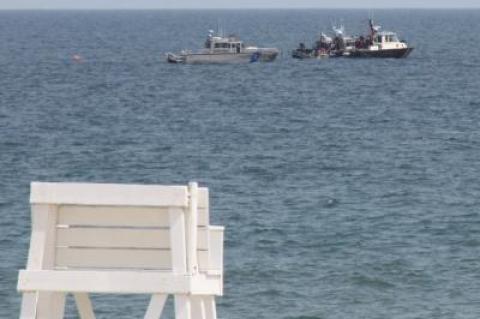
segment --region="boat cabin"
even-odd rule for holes
[[[207,39],[205,43],[205,49],[207,49],[211,52],[221,52],[236,53],[240,53],[245,47],[243,42],[237,37],[233,35],[226,37],[214,36],[210,34]]]
[[[393,49],[402,48],[406,47],[406,44],[400,41],[398,38],[397,34],[393,32],[384,31],[382,32],[378,32],[374,34],[373,41],[373,46],[376,46],[381,49]]]
[[[400,42],[397,37],[396,33],[392,32],[380,32],[376,34],[374,40],[375,43],[383,43]]]
[[[407,47],[407,44],[399,40],[397,35],[395,32],[383,31],[382,32],[378,32],[374,34],[373,39],[373,45],[374,49],[375,47],[379,49],[402,49]]]

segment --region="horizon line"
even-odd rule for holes
[[[0,8],[0,11],[83,11],[140,11],[183,10],[313,10],[320,10],[324,9],[333,10],[447,10],[480,9],[480,3],[478,6],[452,7],[444,6],[446,7],[380,7],[323,7],[228,7],[180,7],[162,8],[156,7],[134,8],[104,8],[100,7],[90,8],[75,7],[71,8],[47,7],[43,8]]]

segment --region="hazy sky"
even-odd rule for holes
[[[0,0],[0,9],[108,9],[115,9],[176,8],[311,8],[315,7],[322,8],[415,8],[421,7],[432,8],[456,8],[473,7],[480,8],[480,0],[382,0],[205,0],[201,1],[195,0]]]

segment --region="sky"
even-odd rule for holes
[[[182,9],[197,8],[296,8],[365,8],[369,9],[378,8],[480,8],[480,0],[380,0],[0,0],[0,9],[169,9],[178,8]]]

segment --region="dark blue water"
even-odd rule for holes
[[[220,318],[316,319],[325,318],[476,318],[480,317],[480,54],[480,11],[375,11],[376,20],[410,41],[417,48],[407,60],[351,60],[293,61],[287,53],[301,41],[311,43],[322,30],[329,31],[331,22],[342,19],[350,32],[366,31],[367,11],[257,11],[0,12],[0,318],[18,318],[20,298],[16,291],[17,270],[26,266],[30,221],[28,199],[30,180],[182,184],[195,179],[212,190],[212,222],[226,226],[226,296],[219,300],[218,311]],[[164,64],[164,52],[201,46],[208,29],[215,28],[219,19],[229,32],[235,32],[249,42],[282,48],[284,54],[275,63],[226,66],[181,66]],[[94,301],[98,318],[141,318],[148,299],[144,296],[96,297]],[[72,54],[82,55],[83,63],[72,63]],[[76,318],[69,302],[70,318]]]

